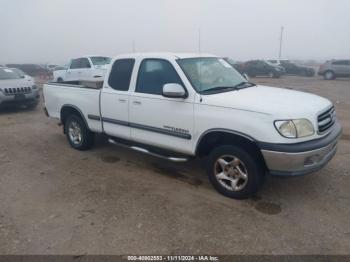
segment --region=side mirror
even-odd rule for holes
[[[184,87],[179,84],[175,83],[169,83],[163,85],[162,95],[165,97],[174,98],[186,98],[187,96],[187,94],[184,88]]]
[[[245,72],[243,75],[246,80],[249,81],[249,78],[247,74]]]

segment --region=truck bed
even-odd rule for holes
[[[99,101],[100,97],[100,91],[103,85],[103,81],[94,82],[92,81],[72,81],[70,82],[65,82],[61,83],[51,82],[44,85],[43,90],[46,108],[48,113],[50,117],[55,118],[61,120],[61,109],[65,106],[69,106],[75,108],[77,108],[87,121],[86,121],[90,129],[95,132],[102,132],[102,126],[100,121],[88,121],[88,115],[100,115]]]

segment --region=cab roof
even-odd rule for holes
[[[162,52],[145,52],[143,53],[131,53],[118,55],[114,58],[154,58],[173,59],[182,59],[187,58],[206,57],[218,57],[216,56],[211,54],[205,53],[182,53]]]

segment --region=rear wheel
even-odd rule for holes
[[[63,80],[60,76],[57,80],[58,83],[62,83],[63,81]]]
[[[334,72],[332,71],[326,71],[324,74],[324,79],[327,80],[334,80],[336,78]]]
[[[217,191],[226,196],[231,198],[240,199],[248,198],[249,197],[256,193],[259,187],[263,183],[265,170],[259,160],[259,159],[244,149],[234,146],[228,145],[224,145],[216,148],[212,151],[209,157],[209,162],[207,168],[208,175],[210,181]]]
[[[66,136],[70,144],[74,149],[81,150],[87,150],[91,148],[93,144],[94,140],[94,135],[88,128],[85,123],[80,116],[74,115],[70,115],[65,122],[65,126],[64,127]]]

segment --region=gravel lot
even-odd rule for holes
[[[71,149],[56,122],[46,118],[40,107],[33,111],[13,109],[0,111],[0,254],[204,254],[349,254],[350,244],[350,79],[341,79],[333,81],[324,81],[318,77],[308,78],[288,76],[280,79],[257,78],[251,80],[257,83],[294,89],[319,94],[332,100],[336,105],[338,117],[344,128],[337,155],[322,171],[304,177],[290,178],[269,177],[258,195],[249,200],[239,201],[226,198],[217,193],[210,185],[200,162],[196,160],[183,164],[168,163],[152,157],[110,145],[101,136],[92,151],[81,152]]]

